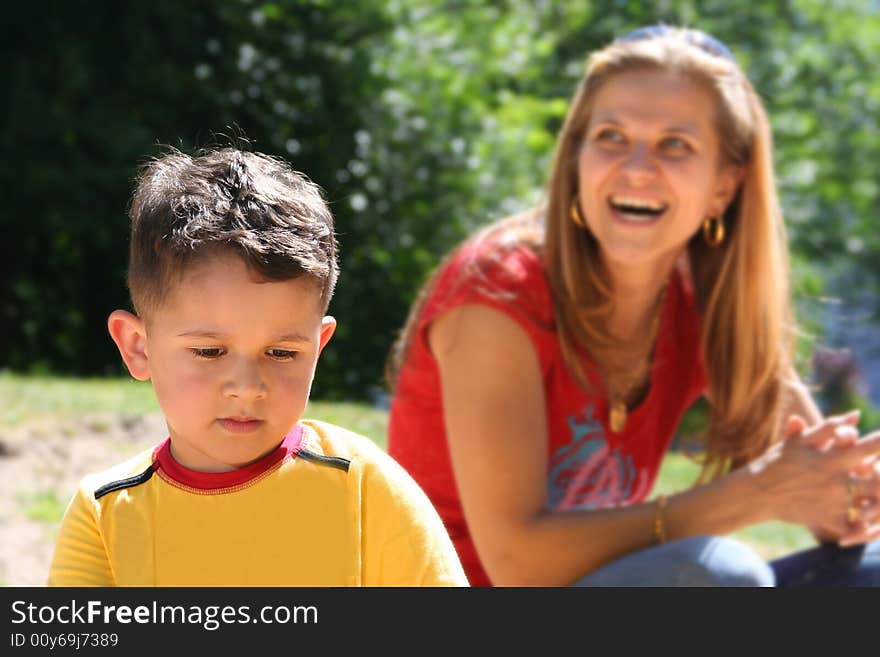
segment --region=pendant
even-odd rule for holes
[[[609,413],[609,422],[611,430],[616,433],[621,432],[625,427],[627,416],[627,407],[623,400],[618,399],[612,402]]]

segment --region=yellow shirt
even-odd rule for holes
[[[302,420],[275,452],[248,467],[229,473],[197,473],[183,468],[171,458],[168,441],[110,469],[83,479],[64,516],[49,575],[49,586],[467,586],[467,582],[452,543],[436,511],[413,479],[390,457],[368,439],[326,423]]]

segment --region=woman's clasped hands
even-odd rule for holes
[[[819,540],[837,542],[841,547],[869,542],[880,536],[880,430],[860,437],[856,426],[859,420],[858,410],[846,414],[829,417],[809,428],[800,416],[791,416],[786,423],[783,440],[773,446],[763,455],[747,466],[765,500],[766,508],[773,518],[810,527]]]

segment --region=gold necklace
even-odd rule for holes
[[[618,433],[624,430],[628,415],[627,401],[644,381],[645,375],[650,373],[650,366],[654,349],[654,344],[658,330],[666,293],[666,286],[664,285],[653,313],[649,335],[645,343],[647,347],[643,355],[639,358],[638,365],[631,370],[632,374],[624,378],[622,385],[617,382],[612,386],[612,377],[606,373],[606,384],[609,394],[609,424],[612,431]],[[612,369],[607,367],[606,371]]]

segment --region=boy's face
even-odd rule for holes
[[[333,317],[322,317],[318,286],[306,276],[282,282],[260,281],[235,254],[225,254],[192,267],[145,323],[131,314],[116,321],[139,322],[143,330],[139,357],[136,337],[132,338],[129,356],[114,331],[114,315],[109,319],[110,329],[134,377],[151,379],[160,406],[166,418],[175,459],[187,468],[209,472],[229,471],[252,462],[272,451],[301,417],[307,402],[318,357],[336,327]]]

